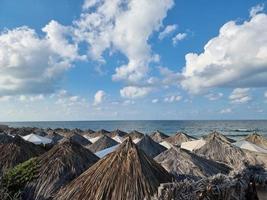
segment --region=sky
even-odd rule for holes
[[[198,120],[243,119],[267,119],[267,1],[247,0],[225,0],[221,1],[201,0],[59,0],[26,0],[22,1],[10,0],[0,0],[0,121],[112,120]]]

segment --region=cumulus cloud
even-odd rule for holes
[[[154,99],[153,98],[152,103],[158,103],[159,101],[159,99]]]
[[[180,41],[184,40],[187,36],[187,34],[185,33],[178,33],[174,38],[173,36],[172,41],[173,45],[175,45]]]
[[[180,101],[182,98],[182,96],[176,95],[178,96],[173,95],[171,96],[169,96],[164,98],[164,102],[166,102],[171,103]]]
[[[219,111],[221,112],[219,113],[223,114],[232,113],[232,109],[230,108],[226,108]]]
[[[98,90],[100,91],[97,91],[94,97],[94,101],[93,105],[97,105],[101,104],[104,100],[106,96],[106,93],[102,90]]]
[[[36,94],[41,93],[50,93],[54,91],[64,72],[71,67],[72,62],[77,59],[83,59],[78,54],[77,46],[68,42],[66,36],[68,29],[55,21],[51,21],[48,25],[43,28],[43,32],[45,33],[45,37],[40,37],[34,30],[24,26],[10,30],[5,31],[0,34],[0,95]]]
[[[177,29],[177,25],[173,24],[174,25],[169,25],[165,27],[165,29],[161,32],[159,34],[159,38],[158,36],[159,40],[163,40],[163,39],[171,34]]]
[[[97,60],[104,61],[103,56],[104,51],[111,48],[120,52],[128,58],[128,63],[124,65],[117,67],[113,76],[113,80],[124,80],[132,82],[136,82],[143,78],[147,73],[149,68],[149,64],[154,61],[154,56],[148,43],[148,40],[152,33],[160,28],[162,21],[166,16],[168,11],[174,4],[173,0],[145,0],[141,1],[135,0],[103,0],[96,4],[94,1],[88,1],[85,7],[89,7],[94,6],[94,11],[84,12],[81,16],[81,18],[74,23],[76,28],[74,32],[78,41],[86,41],[88,44],[88,53],[90,57]]]
[[[259,87],[267,85],[267,14],[258,14],[241,24],[231,21],[223,25],[218,36],[210,40],[204,47],[204,52],[200,54],[190,53],[186,55],[186,65],[184,68],[182,73],[184,78],[181,83],[182,87],[192,93],[199,93],[214,87]]]
[[[127,86],[120,90],[120,95],[125,98],[133,98],[131,99],[139,98],[143,97],[149,94],[150,93],[152,89],[148,87],[143,87],[131,86]]]
[[[255,6],[250,9],[250,17],[253,17],[264,10],[264,6],[265,7],[263,3],[261,4],[259,4]]]
[[[23,102],[32,102],[39,101],[44,99],[44,95],[42,94],[38,95],[26,95],[28,96],[24,95],[20,95],[19,98],[19,100]]]
[[[233,91],[229,97],[229,98],[232,104],[233,103],[246,103],[250,101],[252,99],[249,94],[250,89],[248,88],[237,88],[233,90]]]
[[[204,96],[210,100],[210,101],[214,101],[218,100],[223,97],[223,93],[210,93]]]

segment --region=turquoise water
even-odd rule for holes
[[[51,128],[67,128],[71,129],[78,128],[83,130],[88,129],[98,130],[101,129],[105,129],[110,131],[118,128],[124,131],[129,132],[127,131],[137,130],[144,133],[151,133],[152,131],[159,130],[165,133],[170,135],[174,134],[178,131],[182,131],[194,136],[201,136],[215,130],[227,135],[234,137],[239,137],[256,131],[262,134],[267,136],[267,120],[251,120],[229,121],[186,121],[178,120],[166,121],[168,120],[160,121],[156,121],[153,120],[149,121],[63,121],[55,122],[57,121],[37,122],[4,122],[1,124],[6,124],[13,127],[28,127]]]

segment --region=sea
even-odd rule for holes
[[[44,121],[36,122],[38,121],[30,122],[1,122],[0,124],[5,124],[11,127],[24,127],[53,128],[63,128],[74,129],[76,128],[84,130],[89,129],[96,130],[105,129],[109,131],[113,130],[118,129],[128,132],[135,130],[139,131],[146,134],[150,134],[154,131],[158,130],[166,134],[171,135],[175,134],[176,132],[181,131],[196,137],[200,137],[209,133],[213,131],[217,131],[229,136],[233,138],[238,138],[243,137],[251,133],[256,132],[261,134],[267,136],[267,120],[191,120],[132,120],[128,121],[124,120],[125,121]]]

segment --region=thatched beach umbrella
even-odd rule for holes
[[[78,176],[99,160],[100,159],[87,149],[75,142],[70,140],[66,140],[61,142],[55,146],[50,150],[36,159],[37,166],[36,173],[36,178],[32,181],[26,185],[23,194],[23,199],[30,199],[41,200],[50,199],[55,192],[59,189],[67,184],[72,180]]]
[[[131,139],[127,138],[125,142],[115,151],[106,156],[73,181],[57,194],[56,199],[59,200],[74,200],[72,199],[87,200],[103,199],[114,200],[140,200],[146,198],[147,200],[151,199],[151,195],[155,194],[160,183],[168,182],[172,180],[172,176],[162,167],[152,159],[146,155],[143,151],[138,149]]]
[[[156,130],[156,131],[150,134],[150,136],[154,141],[159,143],[164,141],[165,139],[169,137],[169,136],[158,130]]]
[[[104,135],[94,143],[90,145],[87,146],[87,148],[91,150],[93,152],[97,152],[102,150],[116,145],[118,144],[120,144],[111,138],[105,135]]]
[[[257,133],[253,133],[253,134],[247,136],[244,140],[245,140],[252,143],[257,145],[263,148],[267,149],[267,139],[261,135]]]
[[[177,132],[176,134],[165,139],[165,141],[166,141],[171,144],[174,145],[179,146],[182,144],[180,143],[191,141],[197,139],[185,133],[181,132]]]

